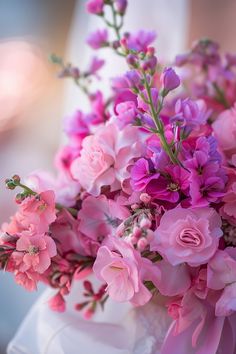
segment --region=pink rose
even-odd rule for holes
[[[151,280],[154,278],[159,276],[159,270],[147,259],[142,258],[139,252],[138,252],[131,246],[121,239],[120,239],[111,236],[109,245],[100,247],[93,268],[95,275],[102,281],[107,283],[107,291],[110,297],[116,301],[121,302],[130,301],[134,304],[139,306],[143,305],[149,301],[152,295],[142,282],[145,280]]]
[[[102,186],[111,186],[111,189],[115,190],[119,188],[121,184],[129,175],[127,168],[132,161],[133,158],[140,156],[141,152],[140,137],[140,130],[136,127],[130,126],[126,126],[123,130],[119,130],[115,124],[109,124],[99,130],[93,135],[86,137],[83,142],[83,147],[81,151],[81,156],[74,160],[71,166],[71,172],[75,180],[77,180],[86,191],[95,196],[99,196]]]
[[[207,208],[185,209],[178,207],[168,211],[162,216],[159,227],[156,230],[154,234],[154,238],[151,244],[151,249],[158,252],[169,262],[173,265],[181,264],[185,262],[192,266],[197,266],[206,263],[214,254],[218,248],[219,238],[223,234],[221,228],[221,219],[217,212],[212,208]]]
[[[236,153],[236,106],[233,107],[233,108],[223,111],[212,125],[215,136],[218,140],[219,144],[226,156],[230,158],[232,155]]]

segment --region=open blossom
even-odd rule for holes
[[[19,234],[23,232],[27,232],[31,235],[35,235],[44,233],[48,231],[50,225],[56,218],[55,199],[55,195],[53,191],[49,190],[41,193],[35,196],[30,196],[23,200],[20,205],[19,209],[16,213],[11,219],[10,223],[5,223],[2,227],[2,231],[6,232],[13,235],[15,234]]]
[[[23,235],[19,237],[16,243],[16,251],[12,255],[13,258],[17,265],[17,268],[22,272],[33,271],[42,274],[48,269],[51,263],[51,258],[56,256],[57,252],[56,245],[54,241],[50,236],[43,235],[31,236],[27,236]]]
[[[156,37],[156,33],[153,31],[140,30],[139,32],[133,33],[130,34],[127,40],[127,45],[128,49],[138,51],[146,51],[149,45],[154,41]]]
[[[221,229],[221,219],[217,212],[212,208],[206,208],[184,209],[180,207],[176,207],[175,209],[169,210],[162,216],[159,227],[155,231],[155,236],[151,245],[151,249],[160,252],[164,259],[173,265],[177,265],[185,262],[192,266],[197,266],[206,263],[214,254],[218,248],[219,238],[223,233]]]
[[[142,282],[145,280],[150,280],[159,276],[158,268],[152,265],[151,261],[148,260],[141,257],[140,253],[138,252],[131,246],[121,239],[115,238],[110,238],[110,244],[107,246],[102,246],[98,251],[97,257],[93,267],[93,270],[96,276],[101,280],[107,282],[107,292],[111,298],[119,302],[129,301],[135,305],[143,305],[149,301],[152,295]]]
[[[104,30],[98,30],[90,34],[87,40],[87,43],[94,49],[99,49],[102,47],[106,46],[108,42],[108,33],[106,29],[102,29]]]
[[[100,129],[93,135],[86,137],[83,142],[83,147],[81,151],[81,156],[74,160],[71,167],[71,171],[72,175],[81,185],[87,192],[95,196],[99,196],[102,186],[111,186],[111,191],[120,188],[121,183],[130,176],[127,168],[134,158],[140,156],[142,150],[141,145],[141,137],[139,129],[137,127],[127,126],[121,131],[115,124],[109,124]]]

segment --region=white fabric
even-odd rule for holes
[[[8,348],[8,354],[95,354],[99,353],[108,354],[158,354],[162,342],[170,322],[164,306],[160,305],[161,299],[157,297],[151,302],[143,307],[135,308],[129,304],[121,304],[108,300],[105,306],[105,311],[99,309],[92,320],[84,320],[79,312],[74,310],[74,305],[83,299],[79,295],[82,291],[80,282],[76,282],[71,293],[68,298],[68,310],[64,313],[51,312],[48,307],[47,301],[54,292],[50,289],[45,292],[33,307],[20,328],[14,339],[10,344]]]
[[[49,310],[46,303],[53,290],[47,290],[30,311],[8,349],[8,354],[144,354],[158,354],[162,342],[170,321],[166,314],[164,307],[158,305],[157,301],[153,301],[143,307],[134,309],[130,304],[118,304],[108,300],[104,313],[100,310],[92,321],[88,322],[82,319],[80,314],[73,309],[75,303],[81,301],[79,284],[76,284],[68,300],[68,310],[62,314],[54,313]],[[126,20],[126,30],[153,29],[158,33],[157,47],[159,59],[171,60],[178,52],[182,52],[185,48],[187,28],[187,0],[129,0],[129,8]],[[68,58],[75,64],[79,63],[84,68],[91,57],[91,52],[84,43],[84,39],[91,30],[103,27],[100,19],[94,16],[88,17],[82,9],[83,0],[78,3],[75,13],[68,49]],[[115,57],[111,52],[104,50],[99,56],[104,57],[107,63],[102,73],[103,78],[100,88],[107,93],[108,79],[127,70],[126,66],[120,59]],[[70,113],[78,108],[87,109],[87,102],[75,86],[69,83],[66,95],[66,114]]]

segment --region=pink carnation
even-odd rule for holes
[[[152,250],[157,251],[168,261],[173,265],[181,264],[185,262],[192,266],[197,266],[206,263],[214,254],[218,248],[219,238],[223,234],[221,228],[221,218],[213,208],[207,208],[185,209],[179,207],[167,211],[162,217],[159,226],[154,233],[155,237],[151,245]]]
[[[144,280],[150,280],[159,276],[159,270],[147,259],[142,258],[139,253],[131,246],[121,239],[119,239],[115,238],[110,238],[110,244],[107,246],[102,246],[98,251],[97,257],[94,265],[93,270],[98,279],[107,283],[107,291],[110,297],[116,301],[121,302],[130,301],[135,305],[143,305],[149,301],[152,296],[148,289],[147,289],[143,283]]]
[[[109,124],[96,132],[96,134],[86,137],[83,142],[83,147],[81,152],[81,156],[74,160],[71,167],[71,172],[73,176],[87,192],[95,196],[99,196],[102,186],[111,186],[112,191],[118,189],[124,180],[129,177],[129,174],[127,168],[134,158],[140,156],[141,152],[141,141],[140,132],[137,127],[130,126],[126,126],[123,130],[119,130],[115,124]]]

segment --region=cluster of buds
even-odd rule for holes
[[[152,217],[151,213],[149,209],[139,209],[137,208],[131,216],[127,219],[118,227],[117,231],[117,235],[121,237],[125,237],[127,241],[131,243],[135,248],[142,252],[148,248],[150,243],[153,238],[153,231],[151,230],[152,224]],[[133,208],[137,207],[135,205]]]
[[[146,72],[148,74],[152,75],[155,73],[157,66],[158,63],[157,58],[155,54],[155,48],[150,46],[144,51],[139,52],[129,48],[128,44],[129,34],[125,34],[124,38],[121,39],[121,45],[123,49],[126,54],[126,60],[128,64],[131,69],[138,69],[138,70]]]
[[[37,194],[28,187],[21,183],[21,180],[19,176],[17,175],[15,175],[9,179],[7,179],[5,180],[5,184],[7,189],[13,190],[17,187],[19,187],[23,189],[23,191],[22,192],[17,194],[15,198],[16,203],[19,204],[27,197],[32,195],[37,197]]]
[[[103,285],[99,288],[97,292],[96,291],[95,292],[92,284],[90,281],[86,280],[83,284],[84,288],[84,292],[83,295],[86,299],[86,300],[82,302],[75,305],[75,309],[79,311],[84,310],[85,310],[83,314],[86,319],[90,319],[94,314],[98,305],[99,305],[103,308],[104,305],[108,297],[106,293],[106,289],[107,285]]]

